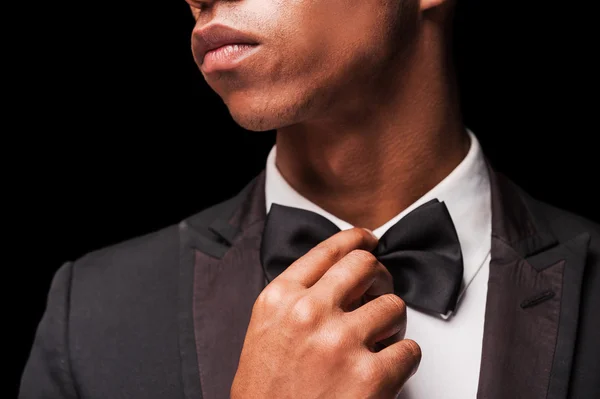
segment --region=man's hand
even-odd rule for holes
[[[413,341],[403,339],[406,328],[406,315],[404,302],[394,294],[392,277],[387,270],[370,252],[377,245],[377,238],[362,228],[354,228],[340,232],[319,244],[291,265],[263,290],[254,304],[237,371],[231,389],[231,399],[312,398],[372,398],[391,399],[396,397],[405,383],[417,370],[421,357],[420,347]]]

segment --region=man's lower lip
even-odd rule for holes
[[[259,46],[258,44],[253,44],[242,43],[238,44],[229,44],[210,51],[205,54],[204,59],[202,63],[201,68],[204,73],[209,73],[214,71],[232,69],[238,66],[241,62],[252,54],[256,52]]]

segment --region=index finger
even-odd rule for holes
[[[357,227],[355,227],[338,232],[314,247],[284,270],[278,277],[298,283],[306,288],[310,287],[318,281],[325,273],[333,265],[353,250],[360,249],[371,251],[376,247],[378,240],[369,230]]]

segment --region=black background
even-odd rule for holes
[[[4,36],[5,91],[3,149],[5,214],[5,291],[9,313],[9,347],[16,352],[8,386],[15,392],[45,301],[52,275],[65,260],[72,260],[89,251],[166,226],[236,193],[247,181],[260,171],[275,137],[273,132],[248,132],[234,124],[219,97],[206,85],[192,58],[189,43],[193,20],[184,0],[133,2],[111,1],[26,5],[15,14],[4,12],[3,21],[17,23]],[[596,106],[596,90],[592,90],[593,44],[585,9],[567,9],[563,2],[545,2],[540,6],[524,2],[462,1],[458,17],[456,53],[465,122],[476,133],[493,164],[536,197],[600,222],[594,194],[598,180]]]

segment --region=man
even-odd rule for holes
[[[284,1],[254,0],[233,2],[189,0],[197,23],[192,36],[192,52],[208,84],[220,95],[239,126],[256,131],[277,129],[277,140],[262,171],[235,196],[165,229],[91,253],[62,267],[55,276],[21,385],[21,398],[318,398],[583,398],[600,397],[598,331],[600,228],[591,222],[537,201],[490,168],[475,135],[462,124],[449,50],[453,0]]]

